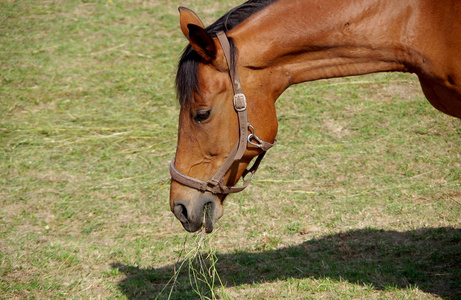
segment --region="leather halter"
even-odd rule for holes
[[[246,98],[242,91],[240,79],[236,66],[231,65],[231,54],[229,41],[224,31],[219,31],[217,37],[223,50],[229,69],[229,73],[232,83],[234,95],[233,100],[234,108],[238,116],[239,128],[239,139],[224,162],[211,179],[206,182],[198,179],[193,178],[182,173],[176,168],[173,160],[170,165],[170,173],[172,179],[184,185],[198,190],[202,192],[210,192],[214,194],[226,194],[239,192],[246,188],[251,181],[257,169],[267,150],[274,146],[275,143],[270,143],[260,140],[255,134],[254,129],[250,124],[248,120],[247,110],[247,103]],[[240,186],[227,186],[223,184],[224,177],[231,167],[233,163],[239,161],[243,156],[246,150],[248,143],[261,149],[263,152],[258,155],[252,167],[245,170],[242,176],[244,183]],[[244,179],[249,173],[252,175],[249,179]],[[254,139],[256,143],[252,141]]]

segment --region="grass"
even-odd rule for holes
[[[217,231],[199,245],[200,235],[187,235],[169,210],[168,199],[169,178],[168,165],[175,153],[178,107],[173,88],[175,66],[185,42],[179,29],[177,7],[181,5],[195,9],[208,25],[239,1],[76,1],[0,1],[0,299],[76,298],[135,299],[151,298],[194,299],[198,297],[233,299],[437,299],[459,299],[461,295],[461,222],[461,121],[439,113],[424,99],[415,76],[404,74],[380,74],[308,83],[290,88],[278,101],[279,143],[268,154],[255,180],[248,189],[229,198],[225,204],[225,215],[217,224]]]

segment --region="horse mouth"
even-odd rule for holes
[[[208,201],[200,208],[196,207],[196,214],[192,211],[187,209],[187,204],[182,201],[176,201],[176,202],[173,212],[180,221],[186,231],[190,232],[194,232],[198,231],[203,228],[206,233],[211,233],[214,228],[213,224],[215,215],[220,210],[216,211],[216,205],[212,201]]]

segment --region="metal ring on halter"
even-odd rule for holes
[[[264,142],[255,135],[255,130],[253,126],[251,125],[248,126],[251,132],[248,136],[247,141],[248,139],[248,143],[259,148],[261,148],[263,143]],[[255,139],[259,144],[257,144],[251,141],[251,139]]]
[[[249,181],[253,180],[253,179],[255,175],[255,171],[251,171],[247,169],[245,169],[244,173],[242,175],[242,179],[245,181]],[[246,176],[249,174],[251,174],[250,178],[248,179],[246,179]]]

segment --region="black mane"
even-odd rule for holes
[[[198,77],[197,75],[199,62],[201,61],[201,57],[194,51],[190,44],[184,49],[184,51],[179,62],[175,83],[176,83],[177,96],[181,105],[181,106],[189,99],[191,99],[194,91],[199,91],[198,84]],[[237,26],[249,17],[277,0],[251,0],[234,8],[220,18],[206,29],[210,35],[215,36],[220,31],[228,32]],[[234,59],[235,56],[235,48],[231,39],[229,39],[231,47],[231,54]]]

